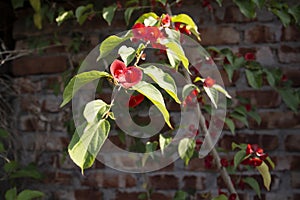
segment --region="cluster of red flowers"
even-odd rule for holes
[[[210,77],[209,76],[205,79],[204,84],[204,86],[210,88],[214,85],[216,81]]]
[[[268,155],[265,153],[264,152],[262,148],[261,148],[256,144],[248,144],[246,150],[246,156],[248,156],[244,161],[243,159],[242,164],[246,165],[255,166],[260,166],[265,159],[266,159]]]
[[[110,69],[111,73],[113,76],[115,81],[125,88],[128,88],[133,86],[140,82],[142,79],[143,74],[141,70],[138,68],[134,66],[132,66],[126,67],[125,63],[119,60],[115,60],[111,65]]]
[[[183,105],[184,107],[189,106],[195,106],[198,101],[197,97],[198,93],[198,92],[195,88],[186,98],[183,102]]]

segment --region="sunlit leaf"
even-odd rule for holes
[[[133,86],[132,89],[133,89],[144,95],[146,97],[155,105],[162,114],[164,118],[165,121],[170,128],[172,128],[170,121],[170,116],[168,111],[166,108],[163,97],[160,91],[151,84],[143,81],[140,81],[138,84]]]
[[[135,57],[135,51],[136,53],[135,49],[131,48],[133,47],[128,47],[124,45],[120,47],[118,51],[119,56],[120,55],[126,66],[132,62]]]
[[[68,147],[68,151],[70,156],[74,163],[76,163],[80,167],[82,171],[87,168],[91,167],[94,162],[97,155],[108,136],[110,129],[110,124],[106,119],[101,119],[99,122],[91,123],[86,125],[84,124],[77,128]]]
[[[102,17],[107,21],[108,25],[111,25],[112,20],[114,16],[115,12],[117,8],[117,6],[118,5],[114,4],[108,7],[104,7],[102,11]]]
[[[66,21],[68,19],[72,18],[73,16],[74,18],[74,14],[72,10],[68,11],[65,11],[59,14],[59,15],[56,19],[56,21],[59,27],[64,21]]]
[[[177,89],[176,84],[172,76],[165,72],[161,69],[155,66],[151,65],[143,69],[144,73],[151,77],[154,82],[156,83],[168,93],[176,102],[180,104],[181,103],[177,95]]]
[[[106,72],[102,72],[93,70],[94,71],[85,72],[78,74],[72,78],[66,87],[63,93],[63,101],[61,105],[60,106],[62,107],[68,103],[73,97],[76,92],[83,86],[88,83],[100,78],[105,77],[111,77],[111,75]]]
[[[260,173],[263,178],[264,185],[268,191],[270,190],[271,178],[270,171],[269,173],[269,168],[264,161],[263,161],[261,165],[256,167],[257,169]]]

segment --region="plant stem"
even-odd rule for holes
[[[200,125],[205,133],[203,134],[207,136],[206,139],[207,140],[209,145],[212,149],[212,155],[216,163],[217,167],[217,168],[220,172],[222,178],[225,183],[226,186],[230,193],[235,194],[237,194],[236,190],[232,182],[231,178],[228,173],[226,169],[222,166],[220,160],[221,160],[219,155],[216,149],[212,146],[208,131],[206,126],[205,119],[201,111],[199,104],[196,104],[196,111],[200,121]],[[189,83],[192,83],[192,81],[189,74],[187,70],[184,70],[184,75],[187,79],[188,84]],[[172,12],[169,4],[166,5],[166,10],[169,15],[172,16]],[[236,200],[239,200],[238,194]]]

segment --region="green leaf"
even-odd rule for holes
[[[170,128],[172,128],[170,121],[170,116],[168,111],[166,108],[163,97],[159,90],[155,88],[152,84],[142,81],[141,80],[138,84],[133,86],[132,88],[145,96],[157,107],[162,114],[165,120],[165,121]]]
[[[128,47],[124,45],[120,47],[118,51],[118,53],[121,57],[127,67],[131,62],[132,62],[135,57],[135,51],[136,53],[135,49],[131,48],[133,47]]]
[[[244,159],[246,155],[245,149],[244,151],[243,149],[239,151],[235,154],[234,159],[234,168],[238,168],[237,167]]]
[[[261,122],[261,118],[259,114],[257,113],[259,112],[254,111],[250,110],[252,111],[248,111],[247,114],[256,121],[259,126]]]
[[[261,200],[261,192],[260,187],[257,181],[255,181],[257,180],[251,177],[247,177],[243,179],[243,182],[247,183],[256,193]]]
[[[164,137],[161,133],[159,136],[159,143],[160,149],[162,153],[163,154],[164,154],[164,150],[167,145],[171,143],[172,139],[171,137],[168,138]]]
[[[162,3],[162,5],[166,5],[167,1],[168,0],[155,0],[158,2]]]
[[[196,36],[199,41],[200,39],[200,38],[197,25],[195,23],[191,17],[186,14],[180,14],[178,15],[172,16],[171,21],[175,23],[176,22],[184,23],[185,24],[189,26],[187,27],[190,27],[191,32]]]
[[[265,4],[265,0],[252,0],[256,5],[259,9],[262,9]]]
[[[118,5],[114,4],[108,7],[104,7],[102,11],[102,16],[107,22],[110,27],[111,23],[111,22],[114,16],[114,14],[117,8],[117,6]]]
[[[0,138],[6,138],[10,135],[9,134],[5,129],[1,128],[0,129]]]
[[[232,51],[228,48],[223,48],[225,49],[221,49],[220,53],[224,55],[232,66],[233,62],[234,64],[234,56]]]
[[[43,197],[44,195],[44,193],[36,190],[30,190],[26,189],[28,190],[24,190],[18,194],[17,199],[18,200],[31,200],[36,198]]]
[[[263,83],[262,75],[262,71],[260,70],[252,70],[254,71],[246,69],[245,71],[246,73],[247,80],[249,84],[252,88],[258,89],[262,87],[262,81]]]
[[[222,4],[223,0],[216,0],[216,1],[221,8]]]
[[[195,145],[195,143],[193,139],[188,138],[184,138],[180,140],[178,147],[178,151],[180,158],[184,160],[186,166],[187,165],[188,165],[189,160],[191,159],[194,153]]]
[[[15,9],[20,8],[24,6],[24,0],[11,0],[11,2],[14,10]]]
[[[212,200],[228,200],[227,196],[223,194],[222,194],[218,196],[213,198]]]
[[[175,42],[169,42],[164,45],[167,47],[167,51],[168,59],[170,55],[171,56],[175,57],[175,59],[181,61],[184,67],[189,71],[188,67],[189,65],[189,61],[185,55],[185,54],[181,46]],[[173,66],[171,62],[171,64],[174,68],[174,64]]]
[[[232,120],[229,118],[225,118],[225,122],[228,127],[233,135],[235,134],[235,125],[233,121],[234,120]]]
[[[93,4],[89,4],[85,6],[80,6],[76,9],[75,14],[77,21],[81,26],[84,23],[88,17],[93,11]]]
[[[6,173],[11,173],[16,170],[17,170],[17,169],[19,166],[17,162],[15,161],[11,161],[7,163],[5,163],[3,168]]]
[[[176,84],[172,76],[167,73],[166,73],[161,69],[156,67],[156,66],[151,65],[143,69],[144,73],[146,74],[153,79],[154,82],[156,83],[168,93],[176,102],[180,104],[181,103],[177,95],[177,89]]]
[[[15,186],[14,188],[12,188],[6,191],[5,196],[5,200],[16,200],[17,196],[17,190]]]
[[[232,78],[235,70],[232,66],[233,65],[225,64],[223,67],[225,70],[228,76],[229,81],[232,82]]]
[[[269,173],[269,168],[264,161],[263,161],[261,165],[256,167],[257,169],[260,173],[263,178],[264,185],[268,191],[270,190],[271,178],[270,171]]]
[[[60,107],[62,107],[68,103],[73,97],[76,92],[83,86],[86,84],[102,77],[111,77],[111,75],[106,72],[102,72],[93,70],[94,71],[85,72],[78,74],[72,78],[66,87],[63,93],[63,101]]]
[[[64,21],[66,21],[68,19],[73,18],[74,16],[74,14],[72,10],[68,11],[65,11],[59,14],[59,15],[56,19],[56,21],[59,27]]]
[[[222,93],[228,98],[232,98],[231,97],[229,94],[224,88],[217,84],[215,84],[211,87]]]
[[[152,18],[156,19],[160,18],[153,12],[148,12],[150,13],[146,13],[141,16],[136,20],[135,24],[138,23],[144,23],[144,20],[150,17],[154,17]]]
[[[238,0],[234,0],[234,1],[239,8],[242,13],[248,18],[254,18],[256,16],[255,7],[255,3],[251,2],[253,1]]]
[[[247,146],[247,144],[238,144],[234,142],[232,142],[232,150],[236,149],[237,148],[244,150],[246,150]]]
[[[296,23],[299,24],[300,22],[300,5],[295,5],[297,6],[293,6],[288,9],[288,13],[292,15]]]
[[[32,7],[36,13],[39,13],[41,10],[41,4],[40,0],[31,0],[29,1]]]
[[[273,170],[275,168],[275,164],[274,163],[268,155],[266,159],[272,168]]]
[[[100,54],[97,60],[103,58],[111,53],[114,49],[115,48],[123,42],[130,38],[131,37],[131,33],[130,31],[128,35],[127,33],[124,37],[119,37],[114,35],[110,36],[103,41],[100,46]]]
[[[86,125],[84,124],[77,128],[68,147],[68,151],[71,158],[81,169],[83,174],[83,170],[92,166],[96,157],[105,141],[107,139],[110,128],[110,123],[106,120],[103,119],[97,122],[91,123]]]
[[[230,114],[231,117],[240,121],[245,125],[248,127],[249,127],[248,121],[246,116],[242,115],[241,114],[237,112],[234,112]]]
[[[272,72],[266,69],[264,69],[265,74],[266,72],[266,77],[268,82],[270,86],[275,87],[276,81],[274,76]]]
[[[35,25],[38,29],[42,29],[42,17],[41,13],[35,13],[33,16],[33,20]]]
[[[3,143],[0,141],[0,153],[4,152],[5,150]]]
[[[244,116],[248,115],[247,114],[247,111],[245,107],[243,106],[236,106],[238,107],[234,108],[234,111]]]
[[[25,167],[20,169],[20,170],[13,172],[10,177],[13,178],[31,178],[36,179],[38,180],[43,178],[43,175],[37,170],[36,166],[32,165],[34,164],[29,164],[29,165]]]
[[[124,13],[124,16],[127,27],[128,26],[130,21],[131,16],[133,12],[133,11],[137,9],[136,7],[130,7],[126,9]]]
[[[298,97],[294,94],[292,89],[290,88],[286,88],[284,89],[277,89],[277,90],[282,98],[284,102],[289,108],[295,112],[297,112],[298,111],[299,101],[297,98]]]
[[[147,199],[147,194],[146,193],[142,193],[138,195],[138,199],[143,200]]]
[[[212,87],[210,88],[205,86],[203,87],[205,91],[212,103],[215,107],[216,108],[217,108],[218,98],[218,91]]]
[[[182,99],[185,100],[187,96],[189,96],[192,91],[196,89],[198,91],[199,91],[198,87],[196,85],[192,84],[187,84],[183,87],[182,92]]]
[[[291,22],[291,17],[287,11],[283,9],[274,9],[276,8],[272,9],[272,11],[278,18],[279,16],[279,18],[284,26],[287,27]]]
[[[181,190],[178,191],[177,190],[173,199],[174,200],[186,200],[188,197],[188,193]]]
[[[105,114],[109,111],[110,108],[104,101],[100,100],[94,100],[86,104],[83,114],[88,123],[94,123],[97,118],[98,114],[102,116],[100,117],[103,118]]]

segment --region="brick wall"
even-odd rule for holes
[[[13,61],[10,70],[13,76],[13,83],[18,95],[12,102],[15,109],[14,115],[15,135],[17,141],[20,158],[23,163],[36,162],[46,177],[41,183],[32,183],[31,187],[43,190],[47,195],[46,199],[137,199],[138,194],[145,191],[142,186],[146,179],[153,190],[152,199],[170,199],[177,189],[196,190],[196,199],[203,199],[208,192],[217,193],[218,185],[222,188],[222,182],[215,170],[205,170],[203,159],[193,159],[187,168],[180,160],[159,171],[145,174],[132,174],[120,172],[109,168],[98,162],[82,176],[79,170],[66,155],[66,150],[70,136],[67,132],[66,122],[70,116],[70,108],[59,109],[59,105],[62,101],[61,92],[57,95],[57,89],[61,91],[66,72],[78,64],[88,53],[93,48],[107,36],[127,29],[121,15],[117,14],[110,28],[102,19],[96,18],[80,26],[73,22],[66,23],[59,27],[49,24],[44,26],[43,30],[39,31],[27,25],[26,21],[27,11],[20,10],[17,14],[13,36],[16,41],[16,49],[22,49],[30,47],[34,40],[47,41],[53,44],[56,39],[63,43],[47,49],[42,54],[38,52]],[[182,7],[173,9],[174,14],[182,12],[190,14],[199,26],[204,46],[213,45],[219,47],[230,47],[236,52],[251,52],[255,53],[257,60],[267,67],[280,67],[293,82],[295,87],[300,87],[300,33],[297,27],[291,26],[286,28],[271,14],[263,10],[258,12],[257,18],[250,20],[246,18],[239,12],[238,8],[226,2],[221,9],[215,4],[213,13],[203,9],[200,2],[194,1],[187,1]],[[274,200],[298,200],[300,196],[300,114],[296,114],[286,108],[278,94],[266,85],[260,90],[250,89],[245,82],[245,77],[241,75],[231,84],[227,84],[229,90],[233,95],[237,94],[250,99],[259,109],[262,120],[261,126],[250,122],[250,129],[240,126],[235,137],[225,131],[219,143],[220,147],[229,149],[232,141],[238,142],[257,143],[265,149],[276,163],[276,168],[272,173],[273,180],[270,193],[262,189],[263,199]],[[243,199],[247,200],[258,199],[254,192],[246,189],[238,191]],[[76,52],[71,44],[73,38],[81,41],[80,51]],[[260,179],[257,174],[249,174]]]

